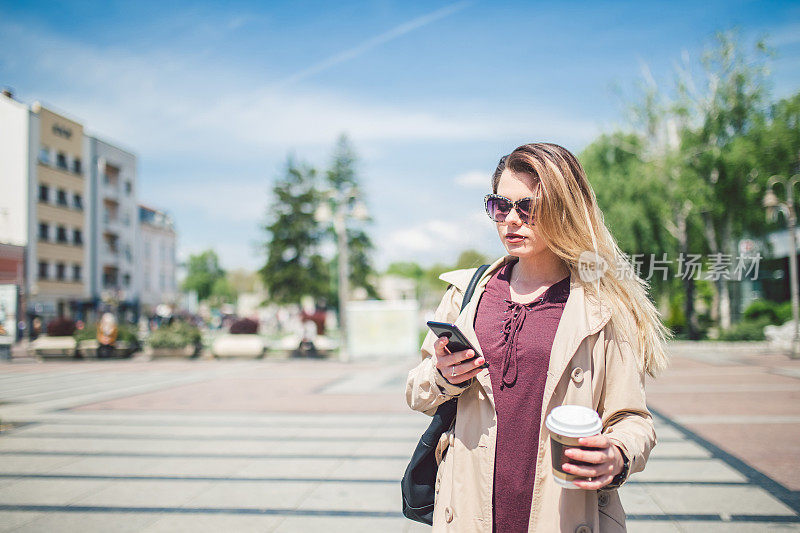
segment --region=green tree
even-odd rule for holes
[[[756,187],[747,187],[753,180],[753,167],[743,159],[737,145],[766,119],[768,93],[766,81],[767,71],[766,61],[771,53],[763,41],[756,42],[752,50],[747,50],[739,44],[737,31],[716,33],[715,45],[704,53],[701,60],[703,76],[699,82],[687,73],[679,77],[676,111],[681,118],[681,151],[686,163],[684,171],[692,177],[695,184],[696,199],[702,202],[695,204],[702,220],[702,227],[707,247],[711,254],[735,255],[735,244],[739,239],[764,226],[762,210],[751,208],[761,201]],[[715,281],[716,296],[714,306],[716,317],[722,330],[729,329],[731,325],[731,298],[728,280],[721,278]]]
[[[273,199],[268,210],[267,221],[261,228],[268,234],[268,239],[263,245],[267,260],[259,273],[269,293],[271,301],[282,304],[299,304],[303,296],[308,295],[320,300],[327,295],[330,281],[328,265],[319,251],[325,234],[314,217],[321,199],[317,186],[317,174],[313,168],[297,164],[289,157],[284,176],[277,181],[272,189]]]
[[[209,300],[215,307],[223,304],[232,304],[236,303],[239,294],[232,284],[228,276],[217,278],[213,285]]]
[[[487,256],[473,249],[469,249],[462,252],[458,257],[455,268],[459,269],[476,268],[484,264],[491,264],[491,259]]]
[[[218,255],[212,250],[206,250],[199,254],[191,255],[188,261],[187,268],[187,276],[183,283],[183,290],[196,292],[199,300],[206,300],[211,296],[215,283],[220,279],[224,278],[225,272],[220,265]]]

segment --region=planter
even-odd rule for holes
[[[263,339],[258,335],[254,334],[224,334],[217,338],[213,343],[211,349],[212,354],[218,358],[261,358],[264,356],[266,349]]]
[[[192,357],[195,352],[195,347],[192,345],[187,345],[181,348],[154,348],[150,347],[145,351],[149,355],[151,359],[160,358],[176,358],[174,357],[183,358]]]
[[[77,348],[79,353],[85,358],[98,358],[98,354],[99,344],[97,340],[93,340],[84,340],[79,342]],[[130,357],[135,351],[135,347],[130,342],[124,341],[116,341],[113,346],[112,357]]]
[[[29,356],[39,356],[45,358],[73,358],[75,355],[77,344],[73,336],[48,336],[44,335],[29,344],[28,349]]]

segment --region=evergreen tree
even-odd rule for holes
[[[369,297],[376,298],[378,293],[371,281],[374,271],[370,256],[374,246],[364,226],[372,221],[366,214],[357,212],[348,217],[347,236],[349,255],[349,281],[352,288],[360,287],[365,289]],[[328,187],[334,191],[338,199],[347,203],[343,208],[351,210],[359,203],[364,204],[356,170],[357,158],[347,136],[342,134],[337,141],[330,169],[326,173]],[[338,301],[338,292],[334,283],[329,291],[329,302],[335,306]],[[334,257],[331,267],[332,278],[336,279],[336,266],[338,257]],[[335,244],[337,238],[332,224],[328,232]],[[335,213],[337,200],[330,198],[331,210]]]
[[[270,239],[264,243],[267,260],[259,273],[269,293],[271,301],[280,304],[299,304],[303,296],[308,295],[320,300],[326,296],[330,282],[328,267],[320,252],[320,247],[324,235],[315,217],[320,200],[320,194],[316,187],[316,171],[312,168],[295,164],[291,157],[287,162],[285,175],[273,187],[273,201],[268,211],[267,222],[263,227]]]

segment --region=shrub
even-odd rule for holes
[[[758,320],[768,320],[769,324],[780,325],[792,319],[791,301],[779,303],[769,300],[758,299],[750,303],[743,313],[744,318],[751,321]]]
[[[162,325],[151,334],[149,341],[150,347],[157,348],[179,349],[191,345],[195,345],[200,343],[201,339],[201,334],[198,328],[190,324],[180,321],[176,321],[169,325]]]
[[[48,336],[72,336],[76,330],[76,324],[72,319],[65,317],[59,317],[48,323],[46,328]]]
[[[754,320],[744,320],[734,325],[731,329],[721,332],[718,340],[725,341],[750,341],[765,340],[764,327],[772,323],[767,315],[763,315],[759,318]]]
[[[136,327],[132,325],[122,323],[118,325],[118,333],[117,340],[121,341],[125,341],[134,345],[138,343],[138,337],[136,331]],[[87,340],[97,340],[97,324],[86,325],[82,330],[76,330],[74,336],[77,342]]]
[[[232,334],[258,334],[259,323],[254,320],[245,318],[235,321],[231,326],[229,332]]]
[[[788,301],[778,305],[776,309],[776,313],[778,321],[777,324],[779,325],[783,324],[792,319],[792,310],[791,301]]]

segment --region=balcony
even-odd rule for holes
[[[109,176],[104,174],[101,179],[102,183],[102,187],[101,189],[105,198],[111,198],[117,200],[120,195],[120,189],[118,180]]]

